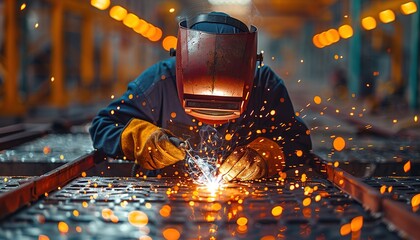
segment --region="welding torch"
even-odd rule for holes
[[[196,166],[205,177],[209,183],[210,182],[212,181],[210,179],[200,165],[198,161],[195,156],[193,156],[191,152],[191,148],[190,144],[186,141],[182,141],[182,140],[176,137],[170,137],[169,139],[172,144],[181,149],[185,150],[186,154],[189,156]]]

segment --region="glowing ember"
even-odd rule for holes
[[[270,235],[265,235],[267,236],[263,236],[260,240],[275,240],[276,238],[274,236]]]
[[[313,103],[320,104],[321,104],[322,100],[321,97],[317,96],[315,96],[313,100],[315,102]]]
[[[283,211],[283,208],[281,206],[277,206],[273,208],[271,212],[273,216],[274,216],[276,217],[281,215]]]
[[[311,198],[307,197],[309,198],[305,198],[303,201],[303,206],[309,206],[311,203]]]
[[[161,216],[165,217],[169,217],[171,213],[171,207],[168,205],[164,205],[160,210],[159,212]]]
[[[384,186],[381,186],[380,191],[381,194],[384,194],[386,190],[387,186],[386,185],[382,185]]]
[[[411,202],[412,207],[414,208],[419,206],[420,204],[420,194],[416,194],[416,195],[412,197]]]
[[[38,240],[49,240],[50,238],[48,236],[44,235],[39,235],[38,238]]]
[[[246,225],[248,223],[248,219],[245,217],[242,217],[238,218],[236,222],[238,224],[236,225],[242,226]]]
[[[178,240],[180,237],[180,233],[177,229],[173,228],[168,228],[166,229],[162,232],[163,236],[166,240]]]
[[[347,235],[351,232],[351,228],[350,224],[345,224],[341,226],[340,230],[340,234],[343,236]]]
[[[344,139],[342,137],[339,137],[335,138],[333,142],[333,146],[336,151],[342,151],[345,147],[346,144]]]
[[[68,233],[69,229],[69,227],[67,223],[63,222],[59,222],[58,225],[58,231],[59,229],[60,233],[66,234],[64,233]]]
[[[363,225],[363,216],[359,216],[354,218],[353,218],[350,224],[351,228],[351,231],[354,232],[360,231]]]
[[[128,214],[128,220],[131,225],[138,227],[142,227],[146,225],[147,225],[148,221],[148,217],[144,212],[140,211],[133,211]]]
[[[404,164],[404,169],[403,167],[404,171],[405,172],[406,172],[410,171],[411,167],[411,162],[410,161],[406,161],[408,162]]]

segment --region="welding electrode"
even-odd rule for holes
[[[185,150],[187,156],[194,162],[196,166],[201,172],[210,183],[210,180],[206,173],[203,170],[197,160],[191,153],[191,148],[188,142],[183,141],[178,138],[174,137],[170,137],[169,140],[176,146],[181,149]]]

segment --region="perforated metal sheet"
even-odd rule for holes
[[[380,219],[372,216],[357,203],[326,180],[322,179],[312,179],[305,182],[289,180],[285,182],[275,181],[248,183],[231,183],[215,193],[185,180],[147,178],[113,178],[87,177],[77,179],[44,199],[4,220],[0,225],[0,238],[11,239],[33,239],[43,235],[51,239],[139,239],[149,237],[153,239],[163,239],[168,235],[175,236],[179,235],[179,239],[259,239],[266,237],[265,239],[349,239],[356,236],[362,239],[399,239],[397,233],[390,231]],[[359,231],[347,232],[356,217],[363,218],[363,228]],[[145,215],[148,220],[145,225]]]

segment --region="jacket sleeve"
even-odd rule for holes
[[[93,143],[94,148],[110,157],[119,158],[124,157],[121,145],[121,134],[125,128],[132,119],[141,119],[153,123],[154,116],[154,112],[150,102],[143,92],[138,83],[139,79],[129,83],[127,91],[119,98],[113,101],[106,107],[99,111],[96,117],[93,119],[92,124],[89,130]]]
[[[260,77],[265,79],[264,83],[266,92],[261,95],[262,99],[265,99],[267,103],[264,107],[260,109],[261,113],[260,114],[267,117],[261,119],[260,126],[266,130],[263,136],[276,142],[282,149],[284,154],[286,166],[303,163],[307,154],[311,151],[312,145],[309,131],[302,119],[296,116],[295,111],[284,82],[270,69],[268,67],[261,73]]]

